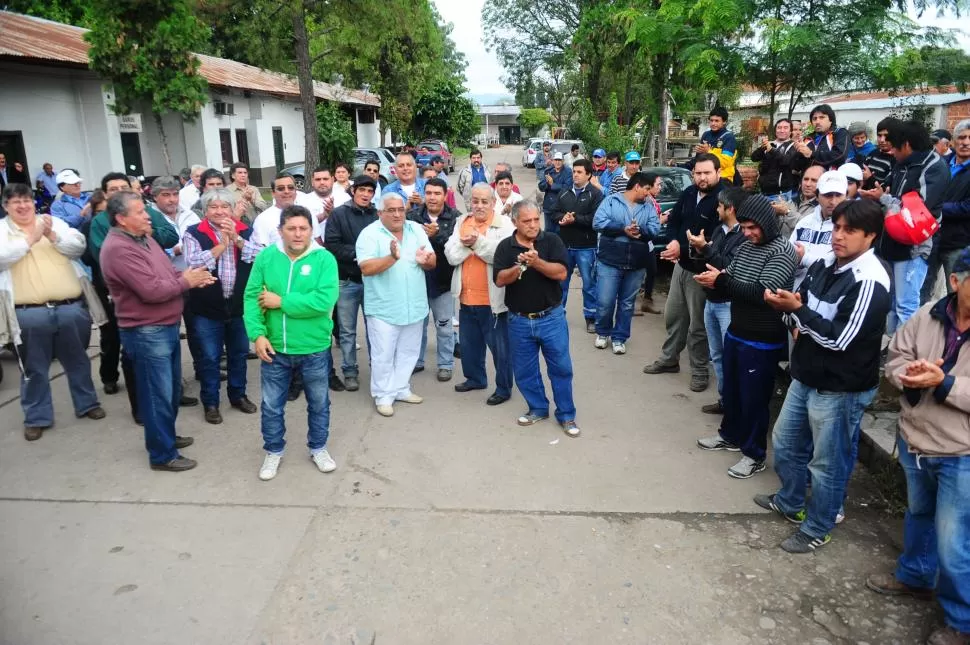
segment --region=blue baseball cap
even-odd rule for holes
[[[602,158],[606,156],[606,153],[604,149],[602,149],[598,148],[593,151],[592,156],[594,157],[598,157]]]
[[[625,162],[640,162],[641,158],[639,154],[635,151],[630,151],[625,154]]]
[[[970,271],[970,246],[961,251],[957,258],[951,271],[951,273],[962,273]]]

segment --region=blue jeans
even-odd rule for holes
[[[625,270],[599,261],[596,266],[597,301],[596,330],[597,335],[611,338],[614,343],[625,342],[629,339],[636,296],[644,277],[645,269],[637,269]]]
[[[595,320],[597,307],[596,270],[596,248],[569,248],[567,250],[569,262],[567,266],[567,276],[562,282],[562,306],[566,306],[570,282],[575,266],[579,267],[583,285],[582,289],[583,301],[583,315],[586,320]]]
[[[491,352],[496,374],[496,386],[495,393],[503,397],[510,397],[513,383],[513,373],[509,355],[508,313],[493,314],[489,305],[472,306],[461,304],[459,311],[459,327],[462,371],[465,379],[470,385],[485,388],[488,384],[485,362],[486,348]]]
[[[302,375],[302,386],[307,402],[308,429],[307,444],[312,455],[326,448],[329,432],[330,403],[329,394],[329,376],[332,363],[329,349],[306,355],[295,355],[276,352],[271,363],[260,361],[261,399],[261,429],[265,451],[274,454],[283,454],[285,445],[285,409],[291,379],[298,373]]]
[[[892,279],[893,305],[888,316],[886,333],[891,336],[896,329],[906,323],[920,306],[920,292],[928,271],[928,262],[920,256],[910,260],[890,263],[892,268]]]
[[[842,506],[847,486],[854,466],[861,421],[866,407],[875,396],[876,388],[860,392],[831,392],[812,388],[797,380],[792,380],[781,411],[773,429],[774,468],[781,481],[781,487],[774,500],[786,513],[796,513],[804,508],[807,514],[800,530],[812,538],[822,538],[834,528],[836,517]],[[810,477],[812,492],[806,509],[806,477]]]
[[[713,364],[717,380],[717,388],[719,397],[723,402],[724,382],[723,357],[724,339],[731,322],[730,302],[717,303],[708,301],[705,305],[704,314],[705,327],[707,331],[710,358]]]
[[[936,598],[943,609],[946,624],[961,632],[970,633],[970,503],[970,456],[918,456],[908,451],[909,447],[900,434],[897,440],[899,461],[905,472],[907,483],[908,508],[905,516],[903,553],[897,561],[896,579],[910,586],[936,589]]]
[[[728,332],[724,339],[723,364],[725,379],[723,394],[724,415],[719,431],[723,439],[739,447],[744,455],[757,461],[763,461],[766,457],[769,416],[768,406],[774,390],[775,371],[783,343],[776,348],[756,347],[740,340]]]
[[[185,326],[185,331],[188,348],[192,358],[194,375],[198,381],[202,381],[201,365],[202,353],[201,345],[195,329],[194,319],[195,317],[189,308],[189,303],[188,292],[184,296],[183,319]],[[124,361],[124,355],[121,360]]]
[[[357,377],[359,373],[356,349],[358,315],[363,306],[363,300],[364,292],[362,283],[358,283],[348,280],[340,280],[338,301],[335,308],[339,330],[339,341],[342,357],[342,374],[346,377]],[[365,338],[366,336],[366,319],[365,321]]]
[[[48,427],[54,424],[54,412],[50,384],[50,368],[52,360],[56,355],[65,371],[75,414],[79,418],[99,405],[92,378],[90,359],[86,352],[90,339],[92,322],[88,311],[80,302],[50,308],[43,306],[16,309],[17,320],[21,329],[21,345],[19,349],[22,356],[24,372],[21,378],[20,397],[25,418],[24,425],[28,427]]]
[[[561,306],[542,318],[534,319],[512,313],[509,316],[509,341],[516,384],[526,401],[530,412],[543,416],[548,416],[549,404],[539,366],[539,355],[540,349],[545,360],[556,406],[555,417],[560,423],[575,419],[576,413],[572,390],[573,371],[569,350],[569,332],[564,310]]]
[[[133,361],[137,386],[138,406],[144,425],[145,444],[151,464],[164,464],[180,456],[175,446],[175,425],[181,393],[181,348],[178,324],[168,325],[146,326],[120,329],[121,341],[126,352]]]
[[[192,319],[201,354],[200,359],[200,397],[204,407],[219,407],[220,393],[220,372],[219,367],[223,346],[226,350],[228,374],[227,385],[229,402],[236,402],[246,396],[247,378],[247,356],[249,349],[249,342],[242,317],[218,320],[196,315]]]
[[[430,312],[422,331],[422,339],[420,353],[416,367],[423,367],[425,363],[424,359],[427,346],[428,335],[427,330],[429,320],[433,322],[436,332],[436,364],[438,369],[454,370],[454,351],[455,335],[453,330],[452,319],[454,315],[454,296],[448,291],[434,298],[429,298]]]

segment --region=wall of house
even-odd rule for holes
[[[952,132],[957,123],[965,119],[970,118],[970,100],[964,100],[945,106],[945,114],[939,126]]]
[[[96,76],[84,71],[51,67],[0,63],[0,73],[3,89],[0,93],[0,131],[22,133],[26,159],[8,159],[8,163],[15,161],[25,162],[31,177],[37,176],[45,162],[53,163],[56,171],[69,167],[77,169],[84,180],[84,189],[94,188],[106,172],[122,169],[124,165],[116,117],[108,110],[107,103],[111,96],[110,86],[104,87]]]

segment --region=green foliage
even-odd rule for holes
[[[601,142],[594,147],[601,147],[607,150],[624,152],[637,149],[635,126],[631,125],[625,126],[618,123],[618,101],[615,94],[610,96],[610,111],[604,127]],[[586,148],[590,148],[589,143]]]
[[[538,108],[525,108],[521,110],[518,120],[521,126],[525,129],[528,134],[534,136],[545,126],[553,122],[553,119],[546,109]]]
[[[94,22],[90,4],[81,0],[8,0],[0,4],[0,8],[15,12],[38,17],[67,24],[84,27],[90,27]]]
[[[322,102],[317,105],[316,114],[320,162],[333,168],[339,161],[352,165],[354,161],[353,149],[356,145],[356,140],[351,119],[335,104],[327,102]]]
[[[897,55],[877,61],[872,71],[873,86],[880,89],[904,89],[908,90],[955,85],[960,92],[966,92],[970,82],[970,56],[961,49],[924,45],[926,46],[908,48]]]
[[[115,95],[114,111],[126,115],[143,102],[149,103],[154,114],[174,112],[191,121],[208,100],[206,80],[198,73],[200,62],[193,52],[204,45],[206,29],[193,14],[191,4],[186,0],[141,0],[136,12],[125,5],[111,0],[94,0],[88,4],[98,18],[84,38],[91,44],[89,55],[92,69],[113,83]]]
[[[433,137],[450,142],[462,143],[471,140],[480,129],[479,117],[472,102],[464,94],[465,90],[457,78],[446,79],[442,78],[437,80],[418,97],[414,114],[412,129],[417,139]]]

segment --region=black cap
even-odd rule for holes
[[[442,155],[438,154],[431,156],[430,163],[444,163],[444,159]]]
[[[368,175],[361,174],[354,178],[352,184],[354,185],[351,187],[365,186],[369,186],[376,190],[377,186],[377,181]]]
[[[939,129],[931,132],[931,138],[937,141],[941,139],[952,140],[952,134],[947,130],[943,129]]]

